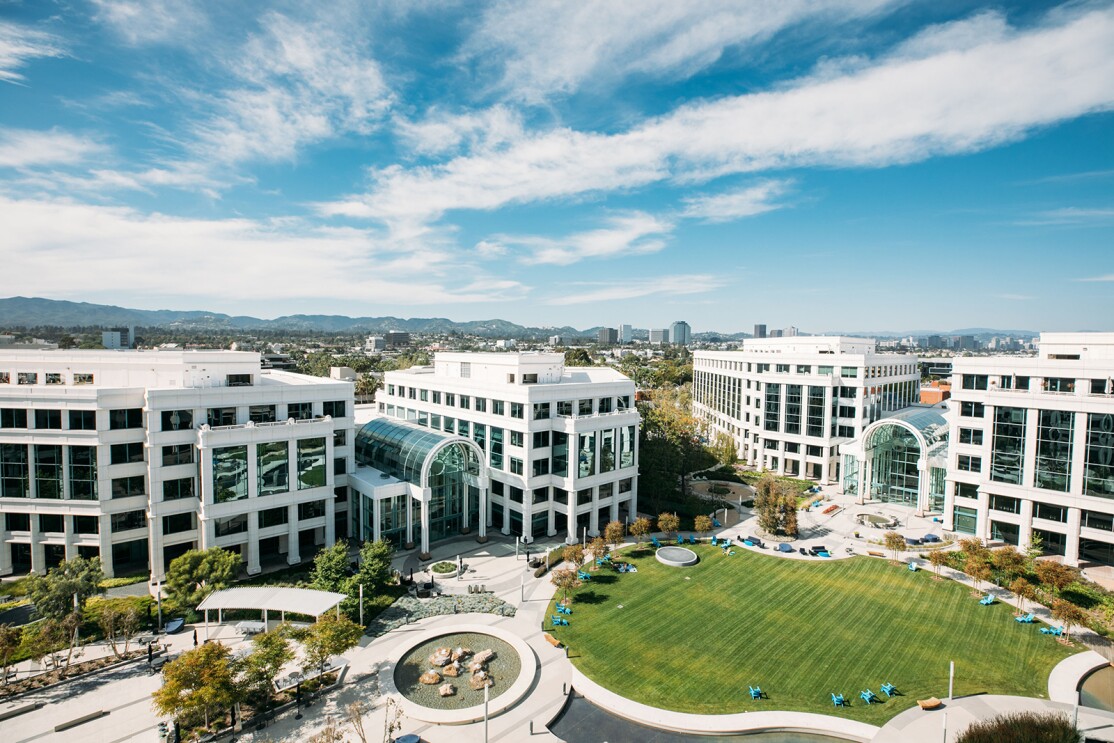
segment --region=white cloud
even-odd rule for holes
[[[484,150],[489,151],[521,139],[525,131],[520,113],[502,105],[497,105],[482,111],[453,114],[437,109],[430,111],[423,119],[416,121],[400,119],[396,122],[397,131],[404,144],[415,153],[421,155],[436,155],[458,151],[463,145],[472,151]]]
[[[44,166],[76,165],[105,152],[106,148],[93,140],[56,129],[44,131],[0,128],[0,167],[21,168]]]
[[[957,46],[928,55],[923,44],[914,56],[908,49],[855,72],[829,79],[806,79],[778,90],[694,103],[622,133],[599,134],[560,129],[526,136],[496,151],[458,157],[439,165],[407,169],[397,165],[375,171],[370,194],[320,206],[321,213],[373,217],[390,221],[432,219],[452,209],[492,210],[506,205],[637,187],[660,181],[693,182],[727,174],[807,166],[877,167],[984,149],[1019,138],[1036,128],[1113,107],[1114,97],[1114,7],[1081,11],[1066,20],[1061,13],[1041,27],[1024,31],[1008,30],[982,41],[954,24],[945,36]],[[984,29],[987,17],[979,15],[968,23]]]
[[[665,247],[665,238],[673,229],[673,224],[643,212],[631,212],[611,216],[603,228],[572,234],[559,238],[532,236],[499,235],[494,238],[495,243],[504,248],[520,253],[520,259],[528,264],[568,265],[587,259],[600,259],[657,252]]]
[[[504,0],[487,7],[476,31],[464,47],[463,58],[483,65],[493,59],[502,64],[502,85],[512,96],[535,102],[555,93],[570,93],[588,82],[611,82],[633,74],[686,76],[716,61],[730,46],[764,41],[785,28],[814,19],[831,24],[862,17],[894,4],[893,0],[835,0],[821,4],[810,0],[771,0],[763,2],[728,0],[708,0],[698,3],[652,0],[637,2],[572,3],[550,0],[526,3]]]
[[[720,288],[727,283],[723,278],[709,274],[686,274],[644,279],[627,279],[620,282],[581,283],[571,285],[582,287],[598,287],[550,298],[546,303],[552,305],[570,305],[622,300],[651,296],[670,296],[700,294]]]
[[[787,192],[792,184],[792,180],[769,180],[757,184],[716,194],[698,196],[684,199],[685,207],[680,214],[685,217],[700,219],[710,222],[724,222],[760,214],[782,208],[785,204],[775,201]]]
[[[1096,276],[1076,279],[1076,281],[1083,282],[1114,282],[1114,274],[1108,274]]]
[[[1005,294],[1000,294],[994,295],[996,298],[1009,301],[1029,301],[1034,299],[1034,297],[1029,295],[1007,293]]]
[[[60,41],[51,34],[28,28],[6,21],[0,20],[0,81],[9,82],[20,82],[26,78],[16,70],[24,67],[31,59],[49,57],[61,57],[64,53]]]
[[[220,301],[230,297],[258,301],[273,301],[278,286],[284,299],[332,299],[406,305],[488,302],[521,298],[528,289],[515,281],[479,272],[433,241],[395,243],[363,229],[312,227],[298,220],[195,219],[140,212],[131,208],[99,206],[56,200],[0,198],[0,264],[0,295],[29,294],[60,297],[84,297],[91,291],[90,277],[95,277],[98,292],[125,292],[129,296],[180,296],[195,301]],[[467,285],[461,286],[462,271],[470,277]]]
[[[97,8],[96,19],[109,27],[129,44],[137,46],[151,44],[187,44],[202,32],[209,29],[208,17],[193,0],[92,0]]]

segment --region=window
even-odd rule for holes
[[[615,429],[607,429],[599,432],[600,441],[599,464],[599,471],[602,473],[613,471],[615,467],[616,458],[615,445]]]
[[[457,427],[458,434],[466,437],[469,436],[470,430],[470,422],[462,420],[458,421],[458,429]]]
[[[31,527],[30,514],[22,513],[7,513],[5,516],[5,526],[8,531],[30,531]]]
[[[11,498],[25,498],[29,497],[30,470],[28,458],[28,449],[27,445],[0,443],[0,497]]]
[[[287,409],[287,418],[292,418],[296,420],[304,420],[313,418],[312,407],[312,403],[306,402],[288,404]]]
[[[334,460],[334,468],[333,466],[334,475],[342,475],[346,474],[347,468],[347,461],[345,457],[336,457]]]
[[[989,501],[989,509],[1016,514],[1020,513],[1021,505],[1020,499],[1006,496],[996,495],[991,495]]]
[[[64,384],[63,374],[58,373],[45,373],[45,384],[50,385],[60,385]]]
[[[287,524],[289,519],[289,508],[285,507],[266,509],[258,512],[258,524],[259,528],[266,528],[283,525]]]
[[[189,444],[162,446],[162,460],[163,466],[171,466],[183,464],[189,464],[193,462],[193,446]]]
[[[235,425],[237,422],[236,408],[232,407],[226,407],[224,408],[210,408],[207,412],[207,423],[211,427]]]
[[[837,437],[844,438],[855,438],[855,430],[854,426],[840,425],[837,428]]]
[[[258,492],[259,496],[265,496],[289,491],[289,453],[288,442],[284,441],[262,443],[256,445]]]
[[[487,408],[487,401],[485,398],[481,398],[477,397],[475,400],[475,410],[478,412],[486,412]]]
[[[597,407],[598,413],[603,414],[611,413],[613,408],[613,398],[601,398],[598,400]]]
[[[114,465],[132,463],[140,463],[144,462],[144,444],[141,442],[130,442],[132,443],[114,444],[110,446],[110,463]]]
[[[73,385],[89,385],[94,384],[94,375],[90,373],[75,373],[73,376]]]
[[[130,477],[112,479],[111,483],[112,499],[138,496],[142,496],[146,493],[144,476],[139,475]]]
[[[62,421],[61,410],[35,409],[35,428],[42,430],[62,430]]]
[[[976,499],[978,498],[978,488],[976,485],[967,483],[955,483],[955,496]]]
[[[510,457],[510,470],[513,474],[522,475],[523,473],[523,462],[520,458]]]
[[[503,453],[504,429],[495,427],[489,427],[490,441],[490,466],[494,469],[502,469],[503,465]]]
[[[522,447],[523,445],[524,434],[522,432],[513,430],[509,432],[510,436],[509,445],[517,447]]]
[[[1037,518],[1060,522],[1062,523],[1067,521],[1067,507],[1057,506],[1037,502],[1034,507],[1034,516]]]
[[[1074,391],[1075,378],[1046,378],[1044,381],[1044,389],[1050,392],[1065,393],[1069,393]]]
[[[579,435],[578,458],[578,477],[582,478],[589,477],[596,474],[596,435],[594,432]]]
[[[559,401],[556,405],[556,412],[558,416],[572,417],[573,413],[573,409],[574,401]]]
[[[633,482],[632,478],[626,478],[619,481],[618,486],[618,492],[620,495],[631,492],[633,486]]]
[[[182,478],[180,479],[168,480],[163,482],[163,499],[167,501],[176,500],[195,497],[194,478]]]
[[[808,393],[806,435],[812,437],[819,437],[823,436],[824,413],[825,397],[825,391],[823,387],[815,386],[808,386]]]
[[[10,384],[10,372],[0,372],[0,384]]]
[[[163,534],[169,534],[179,533],[193,530],[195,527],[195,514],[192,512],[169,515],[163,517]],[[246,516],[239,517],[246,519]]]
[[[136,510],[111,515],[110,520],[111,527],[111,532],[115,533],[145,528],[147,524],[146,512],[143,510]]]
[[[228,374],[226,377],[227,386],[233,387],[236,386],[252,386],[252,376],[249,374]]]
[[[540,476],[549,474],[549,467],[550,463],[548,458],[544,458],[542,459],[535,459],[532,463],[532,476]]]
[[[620,396],[616,398],[617,400],[617,410],[620,412],[624,412],[630,409],[630,396]]]
[[[346,430],[342,429],[334,430],[333,438],[334,448],[342,447],[346,445]]]
[[[326,503],[323,499],[306,503],[302,503],[298,505],[298,517],[299,521],[309,520],[326,516]]]
[[[342,400],[338,401],[327,401],[323,403],[323,415],[335,418],[344,418],[346,415],[346,402]]]
[[[959,444],[983,445],[983,432],[981,429],[959,428]]]
[[[1088,495],[1110,498],[1114,498],[1114,414],[1107,414],[1092,413],[1088,418],[1087,446],[1084,479],[1084,492]]]
[[[19,385],[33,385],[37,384],[38,376],[36,373],[19,372],[17,378]]]
[[[552,474],[564,477],[568,475],[568,435],[563,432],[554,431],[552,435],[551,464],[550,470]]]
[[[988,390],[988,375],[982,374],[983,375],[962,374],[962,388],[966,390]]]
[[[984,417],[985,411],[983,403],[964,401],[960,405],[960,415],[964,417]]]
[[[18,428],[23,429],[27,429],[27,411],[24,409],[10,408],[0,409],[0,429]]]
[[[222,537],[247,532],[248,530],[247,514],[241,514],[236,516],[214,519],[214,529],[217,537]]]
[[[785,425],[784,432],[791,434],[801,434],[802,389],[802,385],[785,385],[786,396],[785,419]]]
[[[49,514],[41,514],[38,519],[40,532],[59,533],[64,532],[64,523],[65,519],[63,515]]]
[[[511,417],[519,419],[524,419],[524,404],[512,402],[510,405],[510,413]]]
[[[247,445],[241,446],[213,448],[213,482],[214,502],[219,503],[243,499],[248,497]]]
[[[505,407],[504,401],[500,400],[492,400],[492,414],[497,415],[505,415],[504,411]]]
[[[143,417],[141,408],[133,408],[129,409],[117,409],[109,411],[110,430],[116,430],[138,428],[143,428]]]
[[[168,431],[189,430],[193,428],[192,422],[193,414],[193,410],[169,410],[161,412],[161,422],[163,431]]]
[[[455,393],[445,393],[445,405],[451,407],[456,407],[456,397]]]
[[[471,378],[471,362],[460,362],[460,378]]]
[[[550,417],[551,407],[549,402],[533,403],[533,419],[538,420],[549,419]]]
[[[276,405],[255,405],[249,407],[249,420],[255,424],[276,422]]]
[[[538,431],[533,433],[533,448],[543,448],[549,446],[550,442],[550,431]]]
[[[348,488],[344,486],[334,488],[334,494],[335,502],[339,503],[343,503],[347,502],[348,498]]]
[[[459,407],[463,409],[471,409],[471,400],[470,396],[466,395],[460,395],[459,400]]]
[[[764,430],[769,431],[779,431],[780,404],[780,396],[781,384],[766,384],[764,419]]]
[[[981,457],[964,455],[958,455],[957,469],[961,471],[974,472],[981,472]]]
[[[325,458],[326,454],[326,443],[324,438],[302,439],[297,441],[298,474],[298,490],[325,486],[326,482]]]
[[[790,365],[786,364],[775,364],[775,373],[789,373],[790,369]]]
[[[71,519],[73,530],[76,534],[89,535],[94,535],[99,533],[99,519],[94,516],[73,516]]]
[[[977,526],[977,509],[960,506],[954,506],[953,511],[953,521],[954,531],[967,534],[975,534]]]
[[[994,411],[994,422],[990,477],[993,481],[1014,484],[1022,483],[1023,456],[1026,422],[1026,410],[1021,408],[998,407]]]
[[[859,370],[855,367],[840,367],[840,376],[843,378],[857,378]]]
[[[96,500],[98,496],[97,491],[97,449],[93,446],[70,446],[68,450],[69,462],[69,498],[79,500]]]
[[[1089,511],[1083,511],[1082,518],[1082,525],[1086,527],[1106,531],[1114,531],[1114,516],[1109,514]]]
[[[1072,449],[1072,440],[1074,432],[1074,414],[1066,411],[1041,410],[1039,414],[1035,485],[1039,488],[1063,492],[1067,492],[1070,484]]]
[[[578,401],[578,416],[591,416],[593,412],[593,401],[590,399]]]

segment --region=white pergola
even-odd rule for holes
[[[214,592],[205,598],[196,608],[205,613],[206,636],[208,635],[209,611],[215,609],[218,613],[218,623],[223,622],[223,610],[262,610],[264,627],[268,620],[268,612],[279,611],[284,622],[286,611],[318,618],[334,607],[339,617],[339,605],[347,596],[346,594],[309,589],[286,587],[237,587]]]

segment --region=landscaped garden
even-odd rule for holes
[[[548,611],[545,628],[570,647],[570,659],[582,672],[608,689],[641,703],[672,710],[706,714],[785,709],[838,715],[878,725],[924,698],[948,694],[948,661],[956,661],[955,694],[987,693],[1046,697],[1048,673],[1057,662],[1079,650],[1038,632],[1041,624],[1017,624],[1010,605],[981,606],[968,587],[946,580],[933,580],[931,571],[912,572],[883,560],[863,557],[812,563],[758,554],[739,548],[732,557],[711,546],[692,546],[702,561],[690,568],[669,568],[656,561],[651,548],[623,550],[622,559],[635,564],[638,573],[620,574],[606,567],[591,573],[591,578],[571,593],[569,626],[552,627]],[[858,693],[869,688],[884,701],[867,707]],[[760,686],[768,698],[751,701],[747,686]],[[901,694],[888,700],[879,688],[891,682]],[[834,708],[830,694],[843,694],[851,706]]]

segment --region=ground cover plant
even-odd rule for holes
[[[878,725],[924,698],[947,694],[949,659],[956,662],[956,694],[993,693],[1043,697],[1051,667],[1080,648],[1067,647],[1038,631],[1041,624],[1016,624],[1009,605],[981,606],[968,588],[952,581],[934,581],[930,570],[913,572],[867,557],[810,563],[754,553],[739,547],[731,557],[711,546],[694,546],[702,561],[692,568],[669,568],[657,562],[650,548],[622,550],[620,559],[634,562],[639,572],[625,575],[602,569],[571,591],[569,627],[552,627],[548,611],[545,626],[570,647],[571,661],[591,678],[621,695],[656,707],[704,714],[783,709],[833,714]],[[885,701],[868,707],[859,700],[859,691],[869,688]],[[887,701],[879,687],[888,681],[902,694]],[[747,685],[760,686],[769,698],[752,702]],[[833,709],[830,693],[842,693],[851,706]]]

